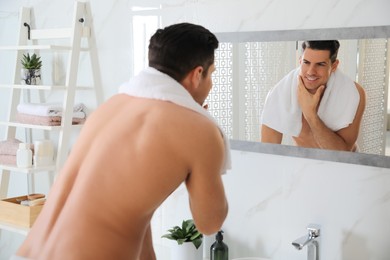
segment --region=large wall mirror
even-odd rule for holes
[[[344,157],[343,161],[390,167],[390,150],[386,151],[386,142],[390,143],[390,136],[388,129],[388,98],[390,51],[390,26],[376,26],[374,27],[362,27],[319,29],[288,30],[282,31],[214,32],[220,41],[220,45],[216,53],[216,71],[213,75],[213,88],[207,100],[210,113],[222,127],[231,140],[233,149],[243,149],[256,146],[256,151],[275,154],[309,157],[316,153],[316,158],[334,161]],[[271,145],[260,143],[261,115],[268,91],[287,73],[298,66],[298,60],[301,53],[301,41],[306,40],[327,40],[334,39],[340,40],[341,45],[338,56],[340,63],[339,68],[365,88],[367,96],[367,103],[358,141],[361,153],[343,153],[332,151],[318,151],[292,146],[290,140],[284,140],[283,145]],[[161,26],[156,16],[141,15],[137,10],[132,20],[133,24],[132,36],[134,44],[134,75],[147,65],[147,40],[155,29]]]
[[[339,68],[364,87],[367,94],[367,103],[358,141],[361,153],[390,156],[390,152],[386,152],[386,144],[388,133],[387,119],[388,111],[388,96],[390,57],[389,47],[390,43],[390,26],[325,29],[279,31],[216,33],[221,45],[216,54],[216,65],[217,69],[213,77],[214,86],[208,99],[210,113],[217,119],[231,139],[236,140],[255,142],[260,142],[260,119],[265,99],[268,92],[283,76],[299,65],[298,60],[301,53],[301,41],[306,40],[318,40],[337,39],[341,44],[338,57],[340,61]],[[284,140],[283,144],[290,145],[289,140]]]

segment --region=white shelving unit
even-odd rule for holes
[[[13,79],[13,84],[0,83],[0,91],[7,88],[10,93],[10,103],[6,120],[0,122],[0,127],[5,127],[5,136],[4,140],[15,138],[17,128],[22,128],[31,131],[34,129],[45,131],[54,131],[58,132],[58,139],[55,162],[55,165],[43,167],[32,167],[24,169],[11,165],[4,165],[0,164],[0,200],[7,197],[10,180],[10,174],[25,174],[33,176],[37,173],[42,172],[53,172],[55,175],[60,170],[67,158],[70,141],[71,133],[73,129],[82,127],[82,125],[72,125],[72,117],[75,98],[77,90],[87,91],[90,90],[95,92],[97,105],[101,104],[103,100],[95,40],[91,26],[92,22],[90,7],[88,3],[76,1],[74,7],[74,13],[72,18],[71,27],[67,28],[51,29],[33,29],[30,27],[31,23],[31,8],[22,7],[20,11],[19,24],[19,37],[16,46],[6,46],[0,47],[0,56],[2,51],[16,51],[16,60]],[[27,51],[63,51],[68,52],[65,85],[20,85],[21,57]],[[34,91],[56,91],[58,90],[63,92],[63,114],[60,126],[50,126],[25,124],[17,122],[15,118],[17,111],[17,106],[21,100],[22,94],[30,95]],[[91,66],[92,82],[92,86],[77,86],[77,78],[80,54],[83,51],[88,52]],[[9,230],[23,234],[27,234],[30,229],[0,222],[0,229]],[[69,39],[69,45],[62,46],[46,44],[47,40],[57,40],[60,39]],[[45,45],[39,44],[40,40],[45,40]],[[81,44],[83,39],[86,39],[85,44]],[[86,44],[88,47],[81,47]]]

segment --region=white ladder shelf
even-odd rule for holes
[[[23,169],[9,165],[0,165],[0,199],[6,198],[9,189],[10,177],[10,173],[34,174],[40,172],[58,172],[64,164],[68,155],[68,151],[72,129],[81,125],[72,125],[72,117],[75,98],[77,90],[94,90],[96,97],[97,106],[102,103],[103,99],[94,33],[91,26],[92,22],[90,5],[88,3],[76,1],[74,7],[74,13],[72,19],[72,26],[69,28],[40,30],[30,28],[31,22],[31,8],[22,7],[20,11],[19,24],[19,37],[15,46],[6,46],[0,47],[0,51],[16,51],[16,60],[13,79],[13,84],[0,84],[0,92],[2,88],[8,88],[10,92],[10,104],[6,121],[0,122],[0,127],[5,127],[5,140],[15,138],[17,128],[24,128],[31,132],[31,129],[40,129],[44,131],[58,131],[58,141],[55,161],[55,165],[51,167],[44,167],[38,168],[34,167]],[[25,50],[50,51],[69,51],[66,72],[65,84],[60,86],[54,85],[20,85],[20,76],[21,65],[20,61]],[[16,122],[15,117],[17,112],[17,108],[24,90],[28,90],[28,95],[33,91],[44,91],[61,90],[64,92],[63,97],[63,113],[61,122],[61,126],[52,126],[32,125]],[[77,86],[77,81],[80,53],[82,51],[89,52],[93,85],[92,87],[81,86]],[[38,41],[52,39],[69,39],[69,45],[65,46],[51,45],[39,45]],[[0,229],[6,229],[18,232],[14,225],[10,225],[0,222]],[[86,43],[87,47],[82,47],[82,39],[86,39]],[[20,233],[26,233],[26,228],[21,228]]]

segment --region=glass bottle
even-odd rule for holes
[[[210,260],[228,260],[228,247],[223,241],[223,234],[222,236],[223,231],[221,229],[216,235],[216,240],[212,245],[210,248]]]

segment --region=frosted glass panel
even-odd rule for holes
[[[223,129],[226,134],[231,138],[233,135],[233,123],[232,125],[233,105],[232,99],[233,97],[233,75],[232,44],[226,43],[222,43],[219,47],[215,54],[215,62],[216,70],[213,74],[213,87],[207,100],[206,101],[209,105],[209,110],[211,114],[217,121]]]
[[[385,150],[386,126],[387,100],[387,82],[386,71],[388,70],[386,57],[388,41],[385,39],[368,39],[359,41],[359,70],[358,79],[360,84],[365,88],[367,96],[367,104],[361,127],[361,135],[360,146],[362,152],[378,154],[384,154]]]
[[[213,75],[213,81],[214,85],[209,97],[206,101],[209,105],[209,111],[221,125],[230,138],[252,141],[260,141],[260,119],[265,99],[268,92],[283,76],[296,66],[296,42],[250,42],[237,44],[226,42],[222,42],[215,56],[216,71]]]

